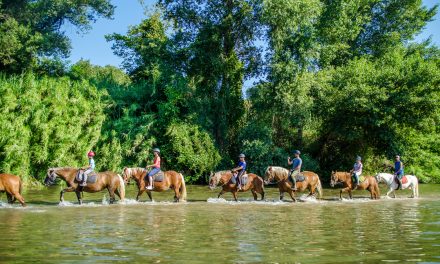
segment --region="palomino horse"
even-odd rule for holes
[[[251,173],[247,174],[247,184],[243,185],[241,190],[237,190],[237,184],[232,183],[231,180],[233,173],[229,170],[225,171],[221,171],[211,174],[209,181],[209,186],[212,191],[217,185],[221,184],[222,188],[218,196],[219,199],[221,195],[227,192],[231,192],[236,202],[237,200],[237,192],[245,192],[251,190],[254,200],[258,199],[257,193],[261,194],[261,200],[263,200],[265,192],[264,191],[264,182],[262,178],[255,174]]]
[[[161,192],[165,191],[171,188],[175,191],[174,202],[186,201],[187,196],[186,187],[183,175],[175,171],[169,170],[171,171],[164,171],[164,178],[162,182],[154,182],[152,191]],[[125,183],[131,178],[135,179],[138,189],[138,193],[136,199],[138,201],[143,192],[146,191],[146,192],[151,201],[152,198],[151,190],[145,190],[146,184],[144,179],[148,171],[144,168],[124,168],[122,173]]]
[[[386,195],[389,197],[389,194],[393,193],[393,197],[396,198],[395,191],[398,187],[398,185],[395,180],[395,176],[391,174],[387,173],[378,173],[375,177],[379,183],[384,181],[387,185],[389,189]],[[402,189],[412,188],[412,198],[416,198],[419,196],[418,187],[418,180],[416,176],[412,175],[406,175],[403,177],[406,177],[406,182],[402,183]],[[403,181],[404,182],[404,178]]]
[[[125,186],[124,181],[120,175],[116,173],[110,171],[102,172],[97,173],[97,178],[95,183],[88,183],[82,190],[78,188],[78,183],[76,179],[76,176],[79,170],[75,168],[65,167],[61,168],[49,168],[47,172],[47,176],[43,183],[47,186],[53,185],[57,177],[63,180],[67,183],[68,187],[64,189],[60,192],[60,201],[63,202],[64,200],[64,192],[75,192],[78,200],[80,204],[82,204],[81,193],[82,191],[92,193],[99,192],[107,188],[110,196],[110,203],[115,203],[115,193],[121,200],[125,200]]]
[[[291,188],[291,184],[288,179],[288,175],[289,171],[282,167],[269,166],[266,170],[265,175],[266,183],[274,181],[277,183],[279,189],[280,195],[280,200],[282,200],[285,192],[289,193],[293,201],[296,202],[296,200],[294,196],[295,192]],[[308,189],[309,191],[309,196],[315,195],[315,190],[317,190],[320,198],[322,198],[322,186],[319,177],[316,173],[309,171],[304,171],[300,173],[305,177],[304,181],[300,182],[296,182],[297,191],[302,192]]]
[[[351,173],[347,172],[340,172],[334,171],[331,175],[331,182],[330,184],[332,188],[339,182],[343,183],[343,189],[340,190],[340,198],[342,201],[342,192],[348,192],[351,200],[352,198],[352,194],[353,186],[352,177]],[[380,192],[376,178],[371,176],[366,176],[364,181],[357,186],[356,190],[368,190],[371,195],[371,199],[380,199]]]
[[[0,174],[0,193],[5,192],[6,192],[8,203],[14,203],[16,199],[20,202],[23,207],[27,206],[26,205],[24,199],[21,194],[22,190],[22,184],[21,180],[18,176],[10,174]]]

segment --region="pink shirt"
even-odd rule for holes
[[[160,169],[160,160],[161,162],[160,157],[156,157],[153,162],[154,164],[152,165],[156,168]]]

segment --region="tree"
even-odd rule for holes
[[[65,57],[69,54],[70,48],[70,42],[68,38],[62,30],[62,26],[67,23],[73,25],[81,32],[86,32],[90,27],[91,22],[93,22],[99,17],[112,18],[114,7],[109,0],[93,0],[75,1],[53,0],[39,0],[35,1],[25,0],[2,0],[0,3],[0,72],[18,73],[35,68],[40,57]]]

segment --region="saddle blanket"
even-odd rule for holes
[[[295,178],[296,182],[301,182],[305,181],[305,176],[302,174],[298,174],[300,175],[296,175]],[[293,176],[289,176],[289,181],[293,182],[292,177]]]
[[[406,176],[403,176],[402,179],[402,184],[404,184],[408,183],[408,180]],[[398,185],[399,183],[397,177],[395,177],[395,181]]]
[[[86,183],[95,183],[97,181],[97,177],[98,177],[96,173],[94,172],[93,172],[88,175]],[[84,173],[82,173],[78,172],[76,176],[76,181],[78,182],[82,182],[84,178]]]

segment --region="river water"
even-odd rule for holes
[[[360,191],[354,192],[355,199],[338,201],[338,189],[324,189],[324,200],[307,199],[294,204],[285,198],[284,202],[279,202],[276,188],[267,188],[267,197],[265,201],[252,202],[250,193],[239,193],[239,203],[232,202],[232,196],[227,193],[223,199],[216,199],[219,189],[212,191],[205,186],[188,186],[188,202],[179,204],[172,203],[173,192],[153,193],[154,202],[148,202],[145,195],[140,203],[134,201],[135,193],[134,186],[127,186],[127,199],[124,203],[109,205],[106,193],[85,194],[85,205],[77,206],[75,194],[66,194],[67,203],[58,204],[60,186],[55,186],[38,190],[30,190],[23,193],[29,206],[25,208],[7,205],[5,195],[0,196],[0,262],[90,263],[101,262],[186,263],[388,263],[399,262],[422,263],[440,263],[440,185],[420,185],[420,199],[409,199],[410,191],[399,191],[397,199],[368,200],[368,192]]]

